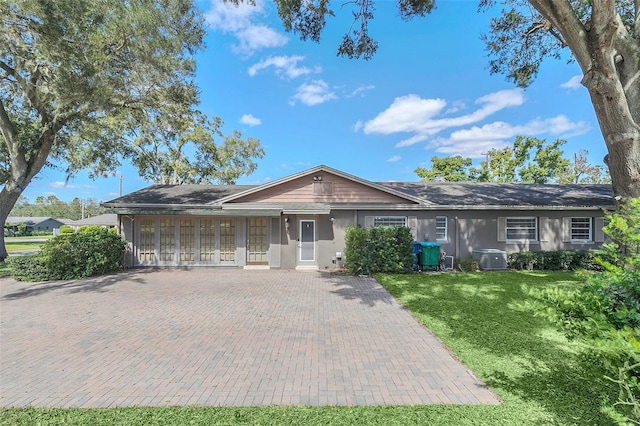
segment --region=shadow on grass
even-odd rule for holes
[[[133,282],[139,284],[144,284],[145,280],[143,276],[155,270],[151,268],[141,269],[129,270],[111,274],[92,277],[80,280],[48,281],[44,282],[30,283],[21,282],[17,285],[23,284],[22,288],[2,296],[1,299],[6,300],[14,300],[37,296],[56,291],[65,291],[70,293],[93,292],[106,292],[111,287],[124,282]]]
[[[410,311],[451,349],[488,385],[507,401],[514,396],[521,400],[542,406],[562,424],[615,424],[602,410],[605,401],[615,399],[615,388],[602,378],[603,373],[581,361],[575,345],[565,340],[545,318],[537,316],[527,301],[534,301],[529,291],[546,287],[572,285],[577,279],[573,275],[558,273],[493,272],[472,274],[380,275],[376,278]]]

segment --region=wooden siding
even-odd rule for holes
[[[405,204],[415,204],[411,201],[370,187],[326,172],[320,172],[314,175],[322,177],[320,184],[326,187],[321,191],[316,190],[314,195],[314,176],[308,175],[234,200],[233,203],[251,202],[316,203],[382,203]],[[322,195],[328,186],[332,186],[332,195]]]

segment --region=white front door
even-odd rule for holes
[[[299,258],[299,262],[316,262],[315,230],[315,220],[300,220]]]

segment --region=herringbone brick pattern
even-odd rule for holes
[[[0,279],[0,406],[89,407],[193,405],[216,406],[325,405],[497,404],[497,397],[479,381],[373,279],[276,270],[175,269],[171,270],[139,270],[75,282],[19,283],[8,278]]]

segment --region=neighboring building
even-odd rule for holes
[[[118,221],[118,215],[114,213],[110,213],[108,214],[103,214],[83,219],[77,220],[67,224],[77,231],[80,227],[87,226],[98,226],[106,228],[116,228]]]
[[[65,219],[56,219],[49,217],[8,217],[5,223],[11,228],[15,230],[19,227],[17,226],[24,224],[27,232],[45,232],[54,233],[54,230],[65,224]]]
[[[586,249],[599,247],[605,238],[602,231],[604,211],[615,208],[611,185],[537,185],[481,183],[414,183],[400,182],[374,183],[325,166],[319,166],[263,185],[155,185],[104,203],[118,214],[120,231],[129,243],[130,253],[129,266],[159,265],[174,266],[190,265],[300,269],[331,269],[340,263],[340,256],[345,250],[346,227],[388,225],[409,227],[417,241],[435,241],[441,243],[442,250],[458,259],[472,257],[474,250],[497,249],[509,252],[527,250]]]

